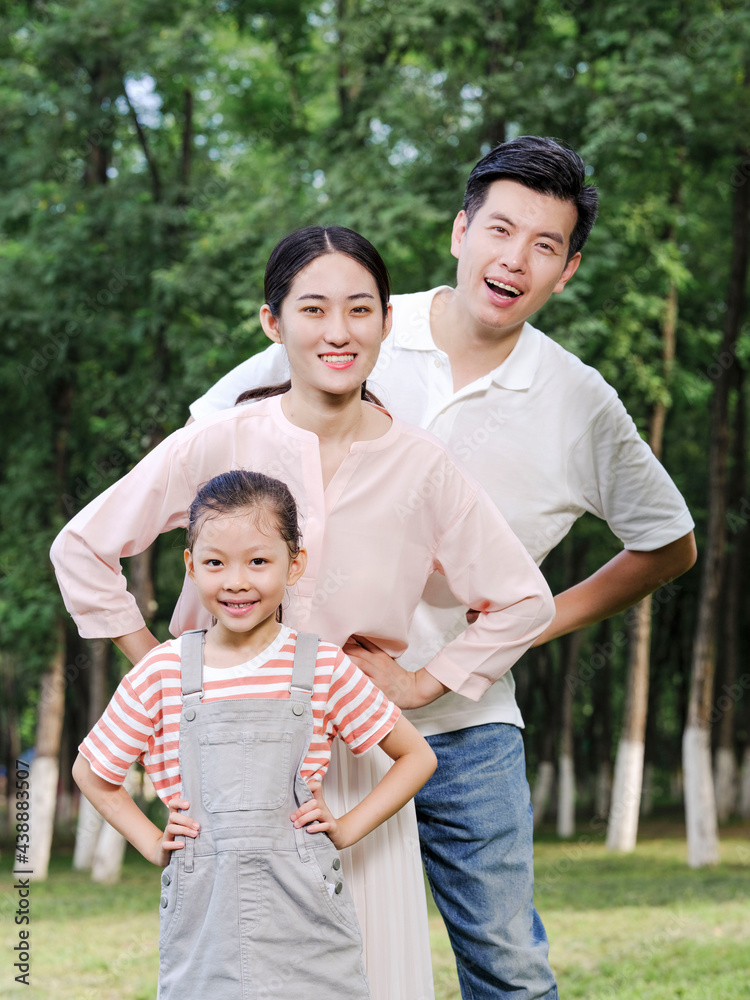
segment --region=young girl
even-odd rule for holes
[[[341,227],[312,227],[287,235],[272,252],[267,267],[261,321],[268,336],[286,348],[291,379],[255,401],[199,421],[170,435],[122,479],[80,511],[56,538],[51,554],[66,605],[84,637],[110,636],[134,663],[157,644],[126,588],[120,559],[144,550],[160,532],[185,524],[185,513],[201,483],[231,468],[251,467],[286,483],[294,493],[305,529],[307,568],[289,594],[288,623],[343,646],[353,635],[397,658],[407,648],[410,623],[428,580],[437,570],[459,602],[482,613],[465,631],[437,635],[421,669],[406,675],[396,700],[402,710],[434,702],[450,690],[474,702],[513,665],[553,618],[554,604],[544,578],[492,502],[433,436],[393,418],[364,395],[364,386],[390,328],[389,279],[382,258],[363,236]],[[366,967],[374,1000],[429,1000],[433,996],[426,903],[414,807],[410,804],[342,856],[362,930]],[[391,761],[377,749],[361,758],[338,752],[335,740],[325,794],[335,813],[349,812],[376,784]],[[211,623],[189,579],[171,625],[173,635]],[[453,725],[457,708],[449,704],[444,710]]]
[[[218,476],[202,487],[190,508],[185,564],[203,605],[216,621],[206,634],[194,631],[156,647],[124,678],[104,715],[81,745],[73,774],[86,798],[150,861],[167,869],[162,876],[159,999],[287,997],[300,986],[326,997],[354,1000],[370,996],[362,963],[360,934],[337,852],[356,842],[402,807],[429,778],[436,760],[425,740],[339,648],[281,624],[280,606],[286,590],[302,577],[308,556],[301,547],[295,502],[285,484],[257,473],[238,470]],[[377,744],[396,762],[379,783],[354,809],[336,819],[321,794],[321,781],[329,765],[331,742],[337,734],[359,756]],[[170,811],[163,833],[137,807],[121,783],[134,760],[141,760]]]

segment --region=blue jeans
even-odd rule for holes
[[[433,896],[445,922],[456,960],[462,998],[471,1000],[558,1000],[558,990],[549,964],[547,935],[533,904],[533,841],[532,815],[521,731],[513,725],[497,723],[473,727],[427,738],[438,758],[437,771],[415,798],[423,860]]]

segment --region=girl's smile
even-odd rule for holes
[[[225,646],[241,649],[247,657],[266,647],[276,637],[279,627],[275,614],[282,602],[287,587],[295,583],[304,570],[306,560],[304,549],[293,557],[285,540],[275,528],[273,516],[267,510],[247,509],[205,517],[192,548],[184,553],[188,573],[196,586],[201,602],[217,621],[212,638],[218,639]]]

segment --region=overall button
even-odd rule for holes
[[[335,885],[335,886],[334,890],[336,894],[340,894],[343,888],[343,881],[339,880],[338,880]]]
[[[302,705],[296,702],[292,707],[292,711],[295,716],[301,716],[304,710]]]
[[[193,721],[196,717],[196,713],[194,709],[188,709],[185,713],[185,719],[189,722]]]
[[[170,886],[172,879],[169,873],[165,872],[162,877],[162,884],[165,886]]]
[[[166,896],[162,896],[160,900],[160,904],[162,908],[166,908],[168,905],[168,900]]]
[[[337,856],[332,862],[332,867],[334,871],[338,871],[340,869],[341,865],[340,859]]]

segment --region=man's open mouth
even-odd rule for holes
[[[503,297],[514,298],[521,296],[523,292],[511,285],[499,281],[495,279],[485,278],[485,283],[491,291]]]

